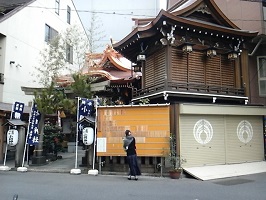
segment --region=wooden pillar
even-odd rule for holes
[[[165,82],[169,81],[167,80],[172,80],[172,46],[168,45],[166,49],[167,49],[166,51],[165,64],[166,62],[165,67],[166,68],[165,71],[166,75],[165,76]]]
[[[248,51],[245,49],[244,49],[241,54],[240,60],[240,64],[242,75],[242,86],[244,87],[245,91],[245,96],[249,97],[250,95],[250,91],[249,78],[248,61],[249,57],[248,56]]]
[[[146,61],[141,61],[142,76],[141,79],[141,89],[144,89],[145,87],[145,80],[146,74],[145,76],[146,72],[146,65],[147,59],[146,57]]]

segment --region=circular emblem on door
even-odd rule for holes
[[[246,144],[247,143],[252,140],[253,134],[253,129],[251,124],[246,120],[242,120],[238,125],[237,129],[237,133],[238,139],[242,142]]]
[[[193,132],[195,140],[199,143],[203,145],[209,143],[211,140],[213,136],[213,129],[210,122],[204,119],[200,119],[202,120],[197,121],[194,126]]]

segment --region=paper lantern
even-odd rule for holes
[[[9,131],[8,129],[7,136],[7,144],[11,146],[13,146],[17,145],[18,141],[18,131],[14,129],[10,129]]]
[[[89,127],[85,127],[87,128],[84,128],[82,132],[83,138],[83,143],[86,145],[91,145],[93,143],[94,137],[94,132],[93,128]]]

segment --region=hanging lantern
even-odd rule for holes
[[[238,53],[234,51],[230,52],[228,55],[228,59],[230,60],[234,60],[238,58]]]
[[[93,143],[94,139],[94,132],[93,128],[89,127],[87,127],[83,129],[82,134],[83,143],[86,145],[91,145]]]
[[[137,61],[145,61],[146,60],[146,56],[142,54],[141,54],[137,56]]]
[[[7,144],[11,146],[16,146],[18,142],[18,131],[14,129],[10,129],[9,131],[8,129],[7,136]]]
[[[207,51],[207,56],[211,58],[212,57],[216,56],[217,54],[217,52],[215,48],[209,48]]]
[[[133,65],[134,72],[141,72],[141,66],[139,65],[135,65],[134,67]]]
[[[185,53],[191,53],[193,50],[192,44],[190,43],[184,43],[182,47],[182,51]]]

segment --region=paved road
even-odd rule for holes
[[[209,181],[201,181],[191,178],[186,178],[175,180],[168,178],[141,176],[138,181],[132,180],[127,180],[126,176],[120,175],[102,175],[94,176],[85,174],[77,175],[73,175],[66,173],[21,172],[13,171],[0,171],[0,200],[12,200],[14,194],[18,194],[18,200],[107,200],[137,200],[196,200],[266,200],[266,194],[265,190],[266,180],[266,173],[217,180]]]

